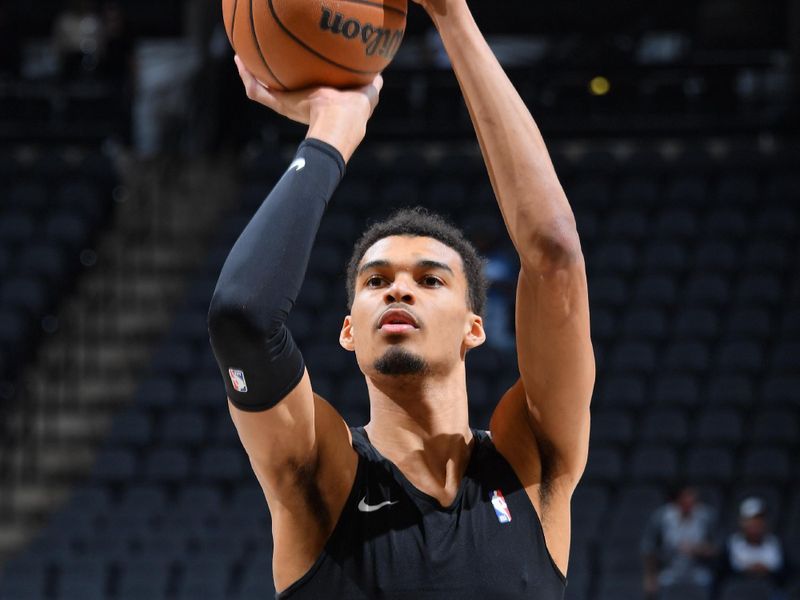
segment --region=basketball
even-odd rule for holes
[[[365,85],[388,66],[401,44],[406,24],[407,0],[225,0],[222,4],[225,28],[232,47],[255,77],[272,89],[291,90],[317,86],[328,86],[342,88]]]

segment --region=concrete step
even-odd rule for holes
[[[100,337],[91,336],[75,342],[71,348],[68,340],[55,344],[42,354],[36,371],[31,374],[36,383],[60,380],[70,381],[77,377],[84,378],[112,378],[135,369],[147,362],[151,353],[151,348],[147,340],[135,339],[126,342],[118,341],[109,342]],[[124,342],[128,346],[121,346]]]
[[[103,337],[109,339],[114,339],[120,337],[130,340],[132,336],[136,338],[143,338],[158,334],[164,330],[172,315],[162,303],[158,303],[149,310],[118,310],[106,316],[87,319],[83,325],[83,334],[93,338]]]
[[[49,443],[45,440],[38,440],[34,448],[31,443],[13,449],[11,458],[14,464],[20,465],[23,469],[33,461],[42,482],[63,481],[69,482],[86,475],[94,463],[96,455],[95,445],[89,445],[83,441],[70,443],[59,442]]]
[[[120,266],[124,269],[128,266],[135,268],[152,269],[181,270],[194,263],[197,256],[195,248],[189,248],[173,243],[163,243],[157,246],[144,248],[134,248],[125,253]]]
[[[81,285],[80,294],[83,299],[84,310],[88,299],[96,300],[101,297],[111,301],[128,301],[135,299],[144,302],[148,300],[173,297],[184,288],[184,282],[180,279],[166,280],[162,277],[151,276],[142,273],[130,275],[131,277],[114,281],[96,280],[87,280]]]
[[[22,548],[25,544],[35,533],[40,527],[29,523],[22,523],[17,520],[7,522],[0,521],[0,565]]]
[[[55,479],[66,481],[74,480],[88,473],[95,461],[96,454],[94,447],[82,444],[65,444],[48,445],[40,452],[39,465],[43,477],[48,480]]]
[[[92,414],[57,414],[37,415],[33,420],[34,434],[39,439],[69,443],[70,442],[83,442],[92,444],[104,438],[107,433],[111,419],[111,415],[104,412],[96,411]]]
[[[24,523],[46,514],[62,504],[69,494],[72,486],[65,484],[58,484],[43,481],[39,483],[25,483],[17,484],[11,493],[11,509],[13,513],[19,515],[20,522]]]

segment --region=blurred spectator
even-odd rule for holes
[[[490,286],[487,295],[486,312],[484,320],[487,346],[506,351],[515,349],[514,321],[515,317],[514,306],[519,265],[516,253],[508,240],[503,224],[496,219],[488,219],[480,216],[468,220],[465,225],[465,232],[485,258],[484,273]]]
[[[6,75],[14,77],[19,75],[21,59],[21,39],[19,33],[19,27],[14,21],[12,8],[12,4],[6,0],[0,0],[0,77]]]
[[[709,590],[712,584],[713,572],[710,564],[719,551],[713,540],[716,524],[716,510],[699,501],[696,490],[690,486],[681,485],[676,487],[671,495],[670,502],[655,511],[648,522],[642,541],[642,550],[645,566],[644,580],[645,592],[648,598],[655,598],[660,590],[676,585],[694,585]]]
[[[133,54],[134,48],[134,40],[130,30],[127,15],[118,1],[104,3],[101,16],[102,20],[103,42],[99,65],[99,72],[104,78],[126,84],[130,84],[134,58]]]
[[[98,68],[99,77],[114,84],[114,102],[119,115],[118,124],[119,129],[111,134],[112,139],[127,147],[131,144],[132,101],[134,92],[135,40],[129,26],[129,20],[124,8],[119,2],[112,0],[102,6],[102,26],[104,34],[103,45]]]
[[[103,24],[100,16],[96,11],[91,0],[71,0],[66,7],[56,18],[53,33],[53,47],[58,57],[61,75],[66,78],[73,78],[83,75],[92,73],[97,69],[103,36]]]
[[[738,577],[752,578],[769,581],[777,586],[783,585],[786,573],[786,564],[783,547],[779,538],[769,531],[766,504],[760,497],[748,497],[741,502],[739,510],[739,529],[728,537],[723,560],[723,575],[730,575]]]

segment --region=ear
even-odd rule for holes
[[[339,342],[342,347],[350,352],[354,352],[353,328],[351,315],[347,315],[344,320],[340,333]]]
[[[481,345],[485,342],[486,336],[483,324],[483,319],[479,316],[471,312],[467,331],[464,340],[464,342],[466,349],[470,349],[475,348]]]

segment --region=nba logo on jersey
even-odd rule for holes
[[[501,490],[493,490],[491,498],[491,502],[494,508],[497,518],[500,523],[509,523],[512,519],[510,511],[502,493]]]
[[[228,372],[233,386],[236,392],[245,393],[248,391],[247,385],[243,371],[236,369],[231,368]]]

